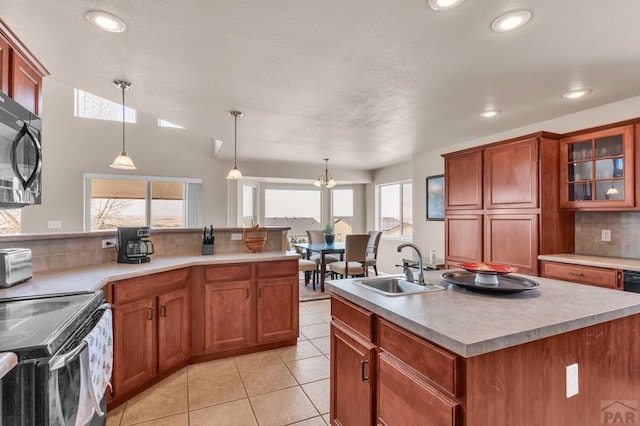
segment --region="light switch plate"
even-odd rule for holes
[[[602,241],[609,242],[611,241],[611,231],[608,229],[603,229],[602,232]]]
[[[573,396],[578,394],[579,390],[578,377],[578,363],[566,366],[566,397],[569,398]]]
[[[238,233],[232,233],[231,236],[231,240],[238,240],[236,241],[242,240],[242,234]]]

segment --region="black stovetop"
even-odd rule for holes
[[[79,326],[104,302],[104,295],[101,290],[94,293],[80,293],[49,295],[27,298],[4,299],[0,300],[0,352],[14,352],[18,357],[19,361],[50,356],[56,352]]]

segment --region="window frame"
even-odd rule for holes
[[[83,231],[92,231],[91,227],[92,219],[91,221],[92,179],[116,180],[131,181],[143,181],[146,183],[145,200],[145,226],[151,227],[151,182],[162,182],[181,183],[185,184],[183,213],[185,220],[184,227],[172,229],[184,229],[202,226],[201,212],[202,208],[202,179],[198,178],[171,177],[153,176],[141,176],[86,173],[83,174],[84,190],[84,198]],[[199,185],[194,188],[188,188],[192,185]]]
[[[376,209],[376,214],[375,219],[376,225],[376,229],[382,229],[382,203],[381,190],[383,187],[398,186],[399,192],[399,201],[400,231],[400,235],[386,234],[383,230],[382,238],[386,239],[413,240],[413,231],[410,235],[405,233],[404,224],[405,211],[404,204],[404,185],[411,184],[411,189],[409,199],[411,204],[410,208],[412,220],[412,230],[413,228],[413,181],[409,179],[405,180],[385,183],[375,185]]]

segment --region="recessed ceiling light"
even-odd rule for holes
[[[491,25],[492,30],[499,33],[506,32],[514,30],[523,26],[529,22],[532,16],[531,12],[527,10],[518,10],[505,13],[494,20]]]
[[[589,89],[575,89],[577,90],[572,90],[564,93],[561,98],[568,99],[576,99],[584,96],[591,93],[593,91]]]
[[[480,116],[484,118],[491,118],[495,117],[501,113],[503,111],[496,109],[489,109],[480,113]]]
[[[452,9],[460,5],[465,0],[428,0],[428,4],[433,10],[438,11],[442,11]]]
[[[93,10],[94,11],[89,11],[86,15],[87,20],[94,25],[99,28],[105,31],[117,33],[124,32],[126,28],[126,24],[118,17],[112,14],[103,11]]]

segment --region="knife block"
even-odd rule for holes
[[[203,243],[202,246],[202,254],[205,255],[213,255],[214,253],[214,246],[213,242],[209,243]]]

